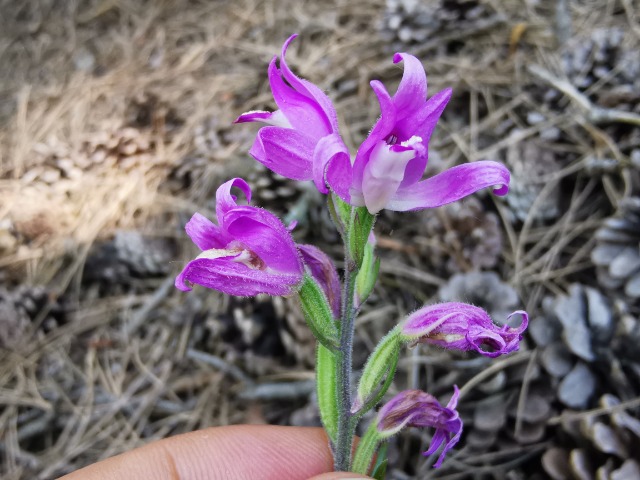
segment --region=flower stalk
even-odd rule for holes
[[[334,455],[334,470],[339,471],[350,471],[352,443],[356,425],[351,410],[352,401],[351,390],[352,356],[355,323],[358,307],[355,302],[357,276],[362,262],[362,256],[358,259],[358,251],[364,252],[364,243],[358,240],[362,238],[361,232],[357,231],[362,222],[358,222],[358,211],[352,207],[346,228],[345,243],[345,267],[341,317],[340,326],[340,346],[335,356],[336,360],[338,408],[338,419],[337,436]],[[373,226],[373,221],[369,224]],[[368,233],[364,238],[368,238]]]

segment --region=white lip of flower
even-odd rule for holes
[[[409,149],[401,152],[393,151],[392,148],[398,144],[390,144],[385,141],[381,141],[371,150],[370,159],[364,170],[363,185],[362,189],[365,203],[370,213],[374,214],[383,209],[396,192],[404,177],[407,164],[416,157],[417,152],[413,147],[421,143],[423,138],[414,136],[398,145]]]
[[[266,265],[262,259],[253,252],[247,249],[236,247],[228,249],[209,249],[204,251],[195,258],[200,259],[200,258],[213,259],[224,257],[234,256],[232,262],[241,263],[252,269],[261,270],[265,269]]]
[[[280,110],[277,110],[273,112],[266,112],[257,110],[248,111],[243,113],[243,117],[245,116],[249,116],[253,114],[264,114],[269,113],[268,117],[264,118],[259,118],[259,122],[260,121],[269,125],[278,126],[291,129],[293,128],[290,122]]]
[[[444,334],[441,333],[437,334],[429,335],[428,338],[438,340],[442,340],[448,343],[452,343],[463,339],[465,335],[455,334]]]

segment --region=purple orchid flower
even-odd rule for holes
[[[302,256],[304,262],[313,278],[319,283],[326,295],[333,313],[336,318],[340,316],[341,286],[338,274],[333,261],[325,253],[315,246],[306,244],[297,244],[298,248]]]
[[[454,394],[445,408],[431,395],[419,390],[409,390],[401,392],[394,397],[381,408],[377,416],[377,424],[378,432],[383,439],[389,437],[406,427],[430,427],[436,429],[428,450],[423,453],[424,456],[432,455],[444,444],[444,448],[433,468],[440,467],[448,451],[454,447],[458,442],[462,433],[463,425],[458,413],[455,409],[460,392],[458,388],[454,385]]]
[[[430,178],[421,181],[428,160],[428,142],[439,118],[451,96],[451,89],[446,89],[425,100],[427,95],[427,78],[421,62],[414,56],[404,53],[396,53],[393,58],[394,64],[403,61],[405,66],[403,77],[396,93],[392,98],[380,81],[373,80],[371,85],[380,102],[381,116],[368,137],[359,147],[353,167],[353,182],[350,194],[352,205],[367,207],[370,213],[374,214],[385,208],[397,211],[406,211],[437,207],[460,199],[486,187],[499,186],[493,193],[500,195],[507,194],[510,175],[504,165],[491,161],[479,161],[454,167]]]
[[[349,153],[338,132],[338,125],[336,112],[329,98],[315,85],[294,75],[286,63],[285,56],[288,46],[297,35],[292,35],[283,45],[278,68],[276,56],[271,62],[268,69],[269,80],[274,99],[279,108],[276,112],[256,111],[246,112],[236,119],[234,123],[255,122],[262,122],[270,125],[260,129],[250,152],[255,159],[273,171],[285,177],[297,180],[313,180],[319,191],[325,194],[329,193],[328,185],[345,201],[349,201],[349,189],[351,182],[351,165]]]
[[[262,293],[273,295],[287,295],[293,293],[301,282],[303,277],[303,265],[298,251],[289,231],[276,216],[265,210],[247,205],[237,205],[235,196],[230,193],[232,187],[238,187],[245,195],[249,203],[251,199],[251,189],[245,181],[239,178],[234,178],[219,187],[216,194],[216,213],[218,221],[216,225],[198,213],[194,214],[185,227],[187,233],[203,253],[188,263],[176,278],[175,285],[180,290],[189,291],[194,283],[232,295],[243,296],[252,296]]]
[[[401,334],[405,340],[438,345],[448,349],[469,350],[474,350],[485,356],[493,358],[518,350],[522,335],[528,324],[528,316],[526,312],[520,311],[513,312],[508,318],[517,314],[521,315],[522,321],[519,327],[514,328],[507,325],[500,327],[494,324],[487,312],[480,308],[472,305],[455,302],[431,305],[421,308],[405,319],[401,325]]]

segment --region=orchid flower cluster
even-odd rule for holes
[[[375,253],[376,238],[373,230],[376,216],[382,210],[407,211],[437,207],[455,201],[484,188],[493,187],[495,195],[506,195],[511,174],[503,165],[492,161],[480,161],[453,167],[430,178],[422,179],[427,164],[429,139],[452,93],[448,88],[427,99],[427,77],[419,59],[406,53],[397,53],[392,60],[405,66],[397,92],[392,97],[378,80],[370,83],[380,105],[381,115],[352,158],[339,133],[336,111],[328,97],[317,86],[293,74],[284,56],[295,35],[285,41],[280,57],[274,57],[268,68],[268,78],[278,111],[253,111],[242,114],[235,122],[264,122],[249,153],[270,170],[294,180],[312,181],[320,192],[327,195],[328,208],[345,244],[345,260],[342,281],[331,259],[316,246],[296,244],[289,228],[270,212],[251,205],[251,188],[239,177],[220,185],[216,195],[217,224],[196,213],[186,225],[186,232],[203,253],[188,263],[176,279],[176,287],[187,292],[195,284],[237,296],[273,295],[298,296],[306,322],[318,341],[316,373],[320,416],[329,437],[337,471],[350,471],[384,477],[384,448],[389,438],[406,427],[426,427],[436,429],[425,455],[432,455],[443,447],[434,467],[440,467],[448,451],[459,441],[463,425],[456,409],[459,393],[457,386],[446,407],[427,392],[415,390],[401,392],[381,407],[352,456],[352,444],[356,426],[365,413],[377,406],[391,385],[403,344],[428,344],[452,350],[473,351],[492,358],[517,350],[528,321],[525,311],[513,312],[523,317],[519,327],[497,326],[483,309],[462,303],[446,303],[424,306],[403,319],[378,344],[364,366],[357,388],[352,387],[352,354],[355,318],[377,282],[380,262]],[[246,196],[246,204],[240,204],[232,193],[234,186]]]

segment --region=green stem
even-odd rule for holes
[[[335,355],[337,364],[338,426],[336,444],[334,455],[334,471],[350,471],[352,442],[355,431],[356,424],[350,412],[352,403],[351,391],[352,352],[356,311],[354,304],[355,281],[358,271],[357,263],[351,257],[347,246],[345,258],[345,274],[343,296],[343,305],[340,326],[340,346]],[[354,213],[350,219],[353,221]]]

